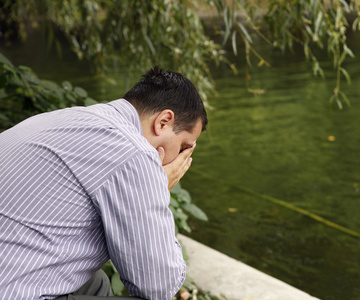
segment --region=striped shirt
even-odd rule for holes
[[[139,117],[134,107],[123,98],[106,104],[98,104],[88,107],[73,107],[42,114],[30,118],[0,134],[0,298],[5,299],[52,299],[60,295],[68,294],[80,288],[110,258],[119,272],[121,278],[131,295],[147,299],[171,299],[180,288],[185,278],[185,268],[180,245],[176,239],[173,216],[168,207],[170,198],[167,186],[167,177],[156,149],[144,138]]]

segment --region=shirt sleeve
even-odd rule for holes
[[[181,246],[176,239],[173,215],[168,207],[170,198],[169,192],[167,188],[167,177],[162,168],[159,158],[156,153],[138,153],[118,169],[96,193],[95,202],[102,219],[109,254],[120,275],[121,279],[131,295],[147,299],[171,299],[180,288],[185,279],[186,265],[182,256]]]

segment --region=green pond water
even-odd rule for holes
[[[352,77],[352,84],[348,85],[343,81],[342,86],[353,106],[340,111],[335,107],[330,110],[328,102],[335,84],[335,75],[325,53],[320,53],[328,80],[314,77],[308,64],[298,55],[272,52],[265,46],[260,50],[268,56],[273,68],[253,69],[251,87],[265,89],[266,93],[255,97],[246,92],[242,59],[238,59],[239,75],[235,76],[225,68],[216,69],[214,74],[217,94],[209,97],[209,102],[215,108],[208,111],[209,127],[198,140],[192,167],[183,179],[182,184],[191,194],[195,203],[207,213],[210,222],[190,220],[193,231],[190,236],[203,243],[311,294],[321,299],[360,300],[360,238],[355,235],[360,233],[360,161],[359,157],[360,137],[360,34],[349,36],[349,43],[358,58],[347,61],[346,66]],[[26,44],[15,43],[9,48],[0,45],[0,50],[16,64],[23,64],[31,67],[42,78],[57,81],[70,80],[73,84],[84,87],[94,99],[113,100],[124,94],[125,89],[124,70],[114,71],[113,77],[119,84],[114,86],[91,75],[88,65],[84,62],[78,62],[73,55],[64,50],[62,59],[58,57],[55,51],[46,52],[44,42],[37,36],[30,35]],[[135,74],[134,80],[139,79],[139,74]]]

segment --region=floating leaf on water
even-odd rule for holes
[[[258,67],[260,67],[265,63],[264,59],[261,59],[258,64]]]
[[[239,210],[236,208],[228,208],[228,211],[231,212],[236,212]]]

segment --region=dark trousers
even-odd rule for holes
[[[113,300],[117,299],[122,300],[131,300],[142,299],[135,297],[120,297],[114,296],[111,289],[110,282],[106,274],[101,270],[100,270],[95,273],[93,277],[78,290],[70,294],[61,296],[54,300],[110,300],[109,297]]]

